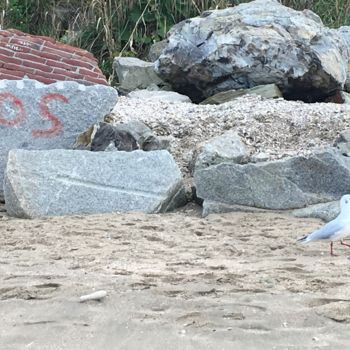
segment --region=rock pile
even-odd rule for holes
[[[6,164],[8,151],[12,149],[42,149],[71,148],[77,135],[82,129],[86,128],[109,112],[117,101],[117,91],[111,87],[100,85],[87,86],[72,82],[62,82],[46,85],[34,80],[26,79],[20,81],[10,80],[0,80],[0,184],[3,180],[3,175]],[[0,196],[3,194],[0,188]]]
[[[0,152],[0,168],[5,165],[7,154],[10,149],[5,175],[4,188],[8,212],[12,215],[27,217],[119,211],[163,212],[185,203],[189,194],[203,202],[203,214],[235,210],[257,211],[272,210],[288,211],[297,216],[311,216],[329,219],[338,211],[338,197],[350,191],[350,106],[350,96],[341,90],[348,85],[348,66],[350,59],[350,31],[346,26],[335,31],[324,27],[319,17],[309,11],[298,12],[283,6],[276,0],[257,0],[232,8],[209,12],[177,24],[169,34],[169,38],[151,52],[152,60],[159,57],[155,64],[134,58],[115,58],[114,68],[119,79],[119,90],[129,96],[119,98],[116,105],[117,92],[111,88],[99,85],[88,87],[71,82],[46,85],[27,79],[16,82],[0,81]],[[331,102],[308,104],[298,101],[286,101],[282,97],[311,101],[325,100]],[[81,150],[50,150],[70,147]],[[171,86],[188,97],[169,90]],[[192,104],[188,96],[202,104]]]

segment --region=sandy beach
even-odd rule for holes
[[[137,213],[47,218],[43,220],[24,220],[9,218],[4,211],[0,213],[1,248],[0,253],[0,350],[39,349],[51,350],[66,349],[261,349],[345,349],[349,343],[350,319],[350,271],[349,248],[336,244],[337,257],[330,257],[328,244],[297,245],[295,241],[297,237],[322,225],[321,220],[292,218],[278,213],[234,213],[215,215],[201,218],[199,208],[192,204],[179,212],[149,215]],[[80,296],[104,289],[108,295],[100,301],[79,302]]]

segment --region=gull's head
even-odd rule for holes
[[[349,212],[350,214],[350,195],[348,194],[341,196],[340,204],[341,212]]]

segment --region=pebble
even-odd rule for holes
[[[93,300],[100,300],[106,297],[107,296],[107,292],[104,290],[100,290],[95,292],[94,292],[90,294],[81,296],[80,298],[80,302],[83,302]]]
[[[237,131],[245,143],[251,147],[251,155],[257,161],[274,160],[297,155],[306,156],[317,150],[331,146],[342,131],[349,129],[350,121],[350,105],[329,103],[317,103],[309,104],[299,101],[287,101],[283,99],[267,99],[254,95],[247,95],[230,102],[219,105],[199,105],[188,103],[168,103],[163,101],[131,99],[121,95],[111,114],[115,123],[126,122],[137,119],[145,123],[158,135],[157,130],[166,130],[169,135],[176,136],[172,139],[170,150],[186,177],[190,174],[187,156],[188,152],[196,148],[198,144],[231,129]]]

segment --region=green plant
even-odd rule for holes
[[[0,0],[0,28],[14,28],[37,35],[47,35],[62,41],[91,51],[98,59],[101,67],[107,76],[111,75],[113,58],[118,55],[144,57],[152,43],[164,39],[169,29],[176,23],[187,18],[195,16],[208,9],[217,9],[237,5],[251,0]],[[284,5],[300,10],[308,8],[320,15],[325,24],[332,27],[337,27],[341,25],[350,24],[350,0],[281,0]]]

